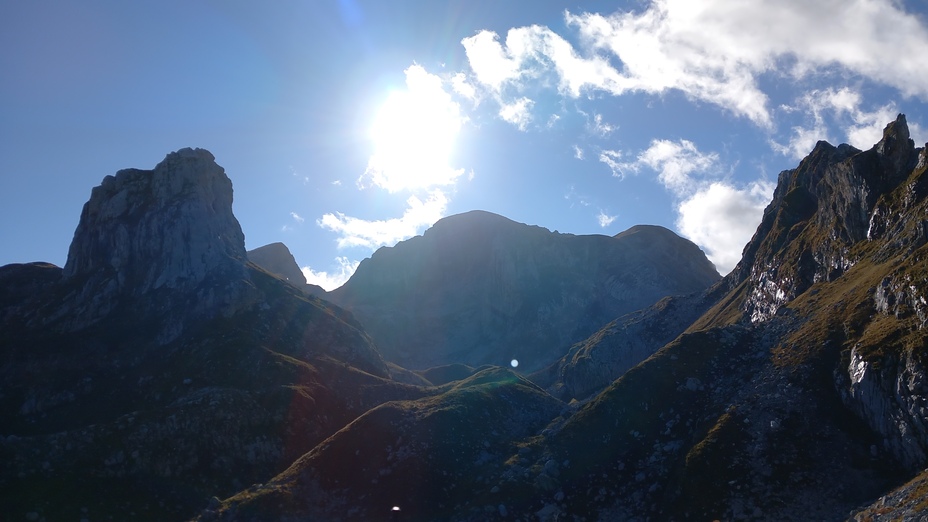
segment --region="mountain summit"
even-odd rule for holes
[[[387,489],[413,520],[713,520],[917,520],[926,513],[928,433],[925,427],[928,368],[925,359],[928,286],[928,153],[910,141],[904,116],[888,125],[880,142],[867,151],[820,142],[796,169],[781,172],[775,196],[736,270],[700,294],[668,299],[614,320],[574,347],[556,365],[531,376],[565,397],[582,398],[613,372],[624,372],[592,397],[572,402],[535,434],[513,433],[508,444],[487,436],[503,432],[482,423],[507,407],[516,393],[511,376],[474,374],[487,387],[481,391],[463,382],[469,400],[446,393],[444,401],[420,400],[393,404],[390,411],[375,410],[322,444],[266,485],[244,491],[202,514],[201,520],[239,521],[261,516],[361,520],[385,514],[379,477],[400,476],[402,487]],[[460,431],[427,445],[418,424],[402,420],[418,414],[430,425],[459,426]],[[544,398],[521,393],[527,426],[537,427],[537,416],[546,410]],[[627,364],[627,351],[651,355],[639,364]],[[468,407],[479,402],[486,415],[475,415]],[[450,470],[441,467],[451,456],[460,459]],[[428,490],[428,500],[414,496]]]
[[[66,270],[42,263],[0,267],[0,508],[15,519],[119,518],[130,512],[149,520],[453,520],[918,520],[928,514],[928,357],[928,152],[912,142],[901,114],[869,151],[822,142],[794,169],[781,172],[775,195],[736,269],[721,280],[695,246],[660,227],[637,226],[615,237],[558,234],[479,211],[442,219],[423,235],[376,252],[340,290],[327,294],[358,315],[313,295],[245,258],[223,179],[203,151],[180,151],[151,171],[132,171],[104,181],[87,203]],[[284,247],[272,247],[272,260],[293,271]],[[399,367],[398,361],[419,365],[457,361],[418,372]],[[209,235],[196,232],[190,218],[209,220]],[[380,342],[394,363],[386,363],[375,344]],[[516,372],[506,367],[511,357],[521,360]],[[135,233],[154,243],[133,244]]]
[[[130,305],[136,314],[162,316],[164,328],[156,335],[161,342],[168,342],[180,334],[184,324],[219,315],[230,315],[253,300],[241,227],[232,213],[232,183],[207,150],[186,148],[169,154],[153,170],[125,169],[105,178],[92,192],[82,211],[54,299],[45,299],[40,320],[47,326],[71,331],[82,329]]]
[[[267,480],[350,421],[385,400],[422,397],[424,391],[394,382],[384,361],[358,323],[345,311],[309,296],[246,260],[243,232],[232,213],[232,184],[210,153],[201,149],[184,149],[170,154],[152,170],[126,169],[103,179],[84,206],[64,270],[43,262],[0,267],[0,479],[0,511],[14,519],[123,518],[132,512],[147,520],[181,520],[189,517],[213,495],[228,496],[246,485]]]
[[[422,235],[379,250],[361,263],[353,276],[342,286],[325,297],[355,313],[387,359],[406,367],[418,369],[455,363],[508,365],[513,358],[519,361],[519,370],[530,371],[548,365],[563,353],[564,347],[584,338],[617,316],[648,306],[664,296],[701,291],[720,278],[714,267],[696,245],[659,226],[639,226],[613,237],[597,235],[581,236],[555,233],[541,227],[522,224],[489,212],[474,211],[441,219]]]

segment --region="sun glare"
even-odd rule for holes
[[[392,92],[379,110],[370,128],[370,138],[375,146],[362,182],[366,180],[391,192],[420,189],[453,184],[462,173],[464,169],[454,169],[449,165],[457,136],[464,121],[458,105],[442,87],[442,82],[440,78],[425,71],[421,66],[415,65],[406,70],[407,89]]]

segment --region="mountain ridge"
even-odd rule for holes
[[[617,316],[648,305],[665,296],[702,290],[720,277],[698,246],[660,227],[642,227],[618,236],[557,234],[538,226],[525,225],[485,211],[473,211],[441,219],[423,234],[389,247],[382,247],[359,265],[355,273],[345,284],[324,297],[356,314],[387,359],[415,370],[455,363],[477,366],[484,364],[506,365],[514,358],[528,371],[544,367],[558,357],[563,347],[583,338]]]
[[[625,371],[601,392],[567,407],[543,429],[518,441],[511,451],[488,461],[496,473],[444,479],[449,488],[464,481],[471,490],[467,498],[458,498],[449,520],[483,520],[488,518],[614,520],[675,519],[787,520],[830,519],[878,520],[913,519],[925,513],[924,474],[915,475],[925,464],[925,382],[924,351],[926,335],[920,312],[928,282],[924,215],[928,215],[925,160],[910,161],[926,154],[907,141],[904,115],[885,130],[882,141],[867,151],[821,143],[797,168],[781,173],[776,194],[736,270],[696,297],[708,310],[641,363]],[[314,467],[298,465],[272,487],[251,491],[253,499],[282,490],[304,499],[309,491],[325,496],[327,489],[311,490],[302,477]],[[201,520],[244,520],[235,514],[250,505],[251,500],[238,496],[201,515]],[[658,324],[674,311],[670,299],[606,327],[643,321]],[[352,482],[338,491],[362,505],[370,485]],[[896,232],[892,237],[879,236],[881,223]],[[305,505],[273,512],[298,515]],[[338,518],[356,520],[350,512]],[[411,519],[429,519],[418,512]]]
[[[12,516],[26,519],[103,518],[134,512],[139,519],[256,520],[435,520],[761,520],[897,520],[924,517],[927,503],[928,425],[928,148],[915,147],[901,114],[868,151],[820,142],[796,168],[781,172],[773,198],[735,270],[710,284],[609,317],[528,376],[498,365],[451,364],[415,373],[383,358],[370,318],[315,296],[247,258],[231,215],[231,183],[209,154],[186,149],[152,171],[133,171],[119,190],[119,175],[94,189],[75,235],[75,271],[41,263],[0,266],[0,458],[0,507]],[[452,219],[396,249],[382,249],[372,257],[393,258],[399,269],[379,275],[366,268],[359,277],[381,285],[379,298],[396,299],[389,284],[408,282],[470,287],[483,276],[498,287],[507,266],[517,268],[534,294],[557,304],[565,272],[544,263],[612,251],[639,271],[688,247],[661,230],[644,227],[592,240],[608,244],[645,239],[652,257],[634,257],[641,249],[598,250],[582,237],[553,233],[479,212]],[[542,260],[526,256],[506,230],[524,231]],[[445,258],[403,257],[410,246],[433,245]],[[613,274],[591,286],[622,295],[622,278]],[[207,230],[226,229],[203,244],[188,226],[199,220]],[[155,241],[130,241],[113,253],[114,239],[131,230]],[[508,304],[499,298],[477,301],[480,311]],[[580,315],[592,326],[598,316],[580,304]],[[486,259],[507,261],[488,272]],[[563,252],[546,241],[570,241]],[[205,174],[215,182],[186,185]]]

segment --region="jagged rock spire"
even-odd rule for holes
[[[115,276],[121,289],[138,294],[163,287],[170,288],[199,283],[213,270],[241,267],[246,258],[243,232],[232,212],[232,184],[211,153],[203,149],[186,148],[170,154],[152,170],[125,169],[105,178],[101,184],[93,189],[90,200],[85,204],[69,252],[63,275],[68,278],[109,273]]]
[[[84,205],[63,272],[64,281],[71,281],[80,288],[78,302],[82,302],[76,327],[103,316],[118,306],[120,298],[132,297],[139,310],[181,309],[188,315],[232,305],[241,306],[243,287],[236,283],[248,278],[243,232],[232,212],[233,184],[208,150],[185,148],[169,154],[152,170],[126,169],[106,178],[93,190],[89,201]],[[182,307],[174,300],[185,299]]]

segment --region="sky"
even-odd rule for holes
[[[734,268],[771,198],[779,172],[796,167],[819,139],[869,149],[899,112],[905,113],[917,147],[928,141],[928,5],[921,0],[677,0],[501,2],[497,0],[284,0],[264,3],[227,0],[52,1],[0,2],[0,264],[41,261],[63,266],[84,203],[103,178],[125,168],[151,169],[170,152],[187,146],[209,149],[234,183],[234,210],[250,250],[276,241],[286,243],[310,282],[333,290],[376,250],[421,233],[441,217],[478,209],[562,233],[614,235],[636,224],[660,224],[697,243],[723,275]]]

